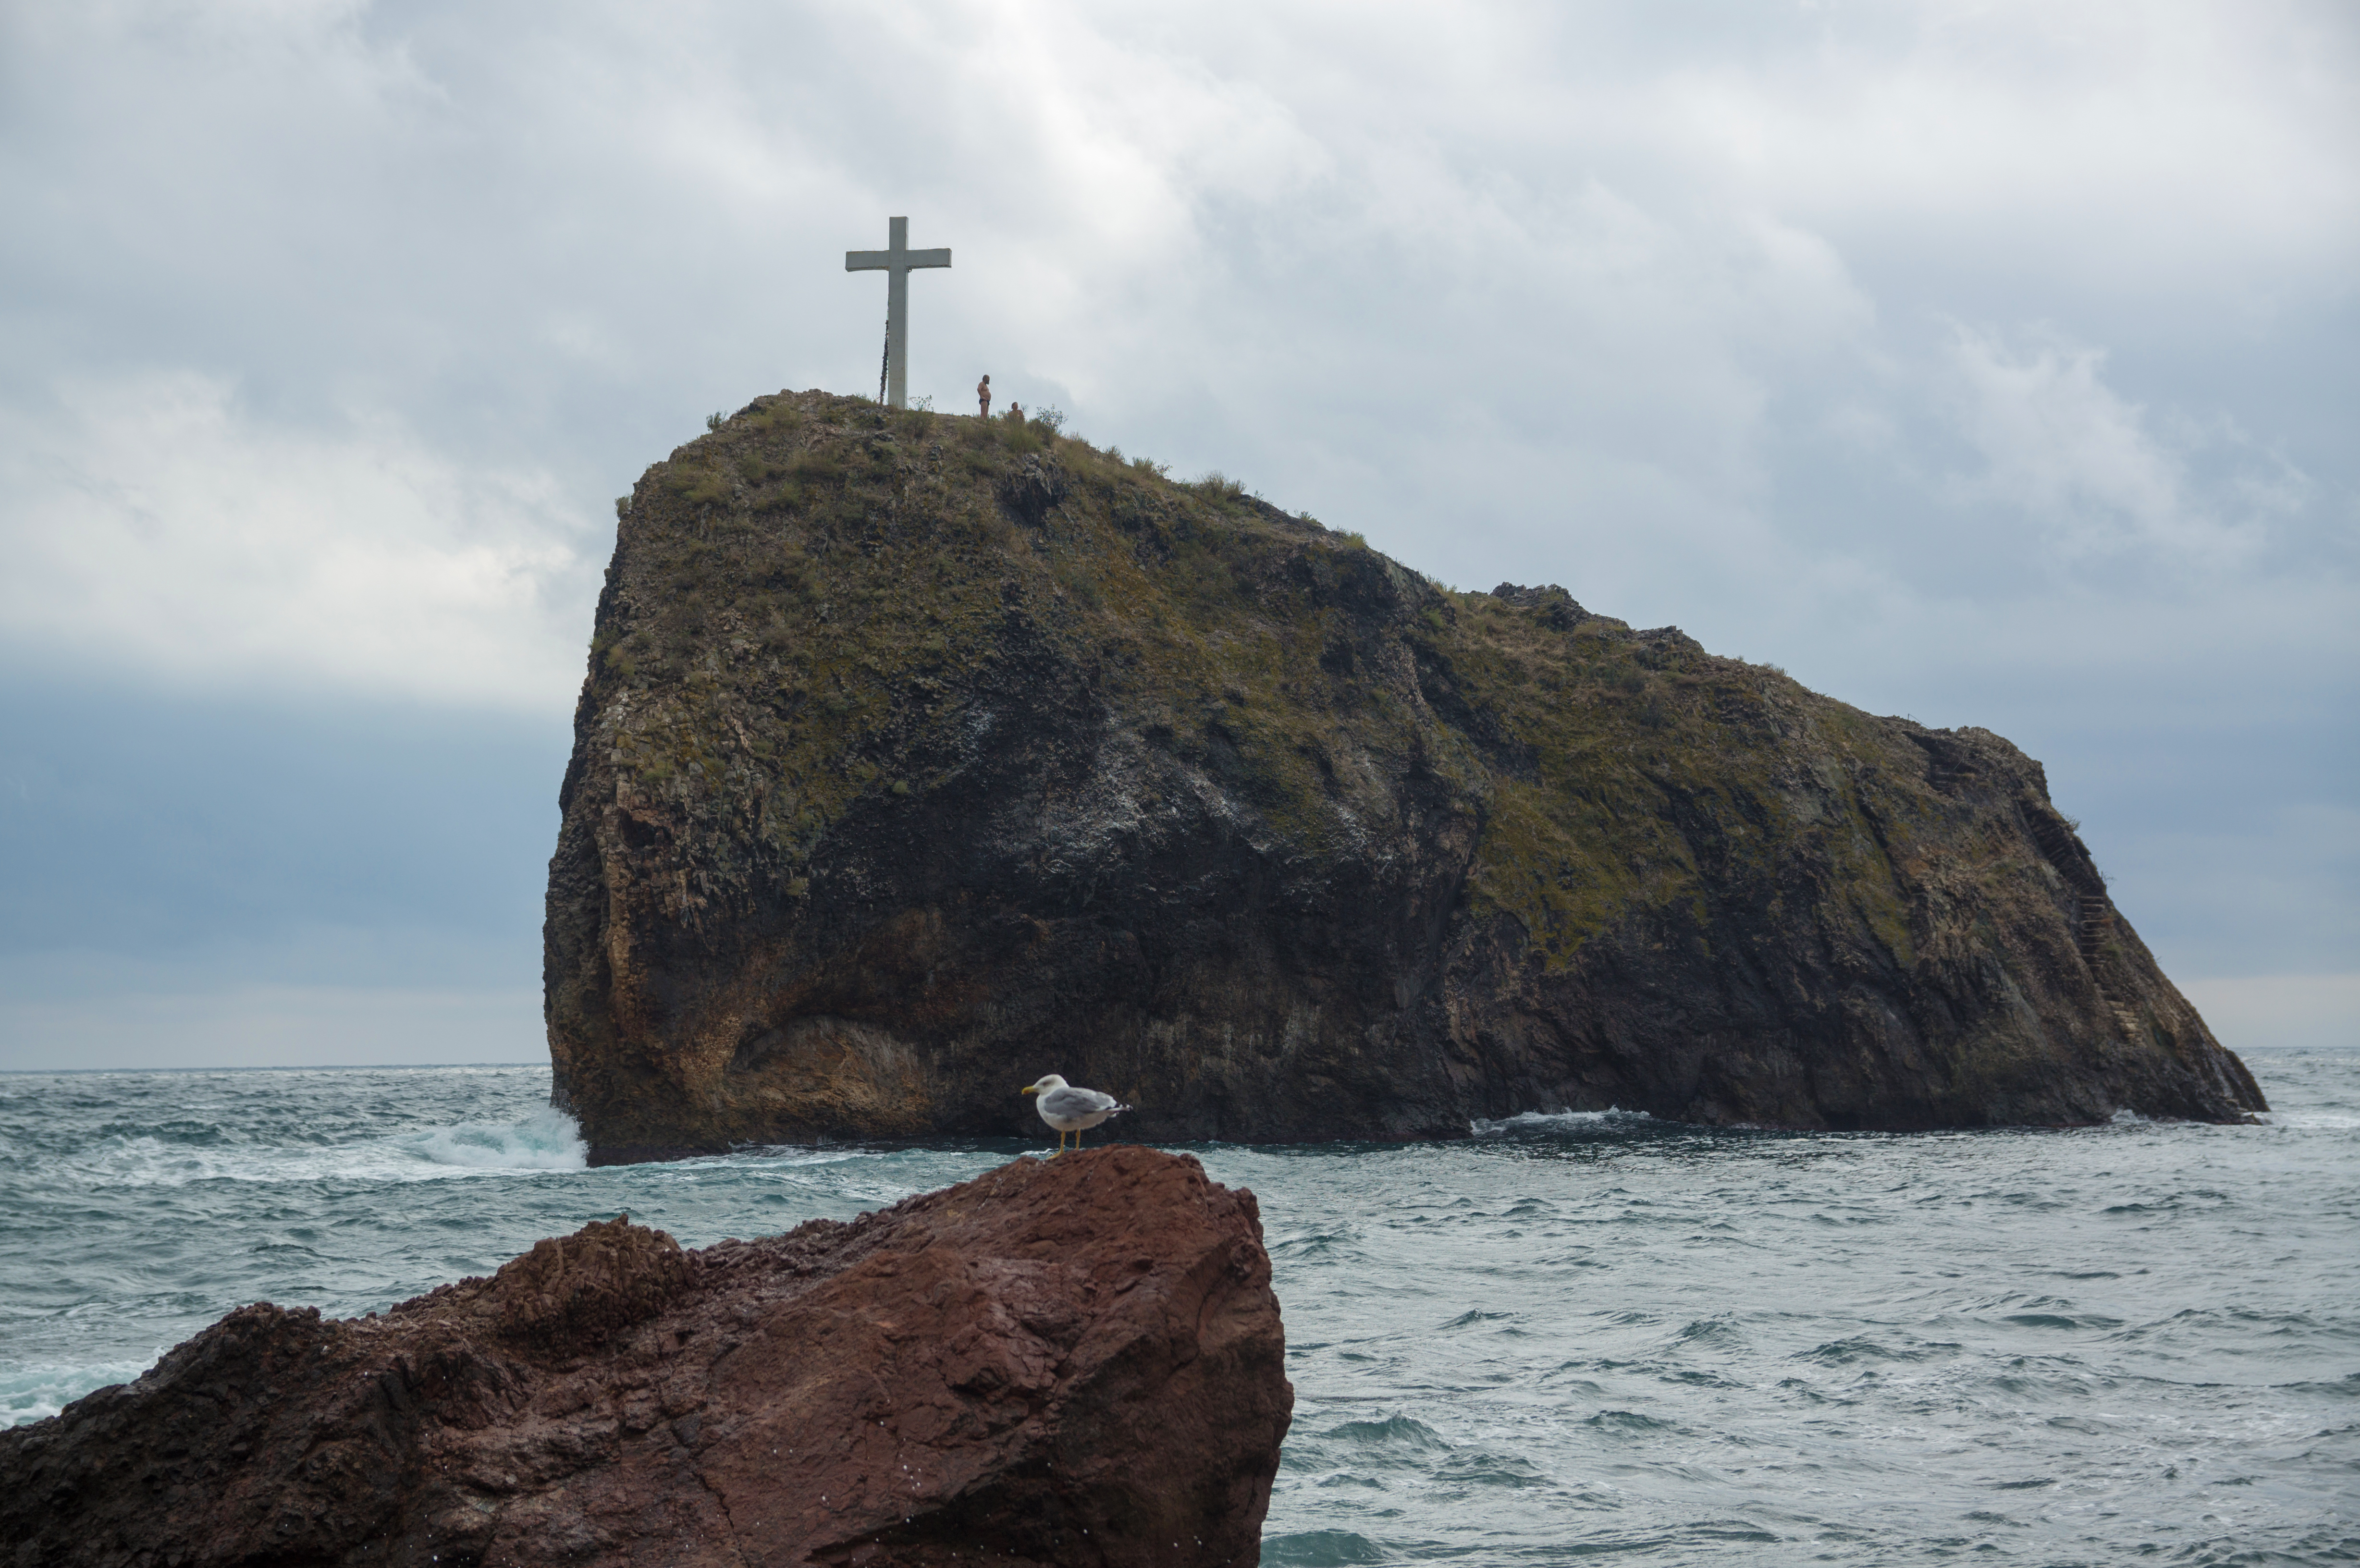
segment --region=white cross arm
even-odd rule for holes
[[[847,271],[881,269],[949,267],[953,265],[949,247],[923,250],[904,250],[898,254],[885,250],[865,251],[848,251],[846,255]]]

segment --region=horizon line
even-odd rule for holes
[[[333,1071],[362,1071],[546,1065],[545,1061],[515,1060],[431,1062],[224,1064],[200,1065],[52,1068],[0,1068],[0,1075],[83,1075],[119,1073]]]

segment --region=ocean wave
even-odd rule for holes
[[[1470,1132],[1479,1137],[1529,1130],[1559,1130],[1612,1123],[1651,1123],[1655,1118],[1648,1113],[1611,1107],[1602,1111],[1529,1111],[1500,1119],[1476,1118],[1470,1122]]]
[[[544,1107],[515,1123],[464,1122],[409,1136],[418,1156],[436,1165],[481,1170],[567,1171],[586,1169],[586,1146],[575,1119],[553,1107]]]
[[[2275,1112],[2258,1113],[2255,1119],[2262,1125],[2290,1129],[2342,1131],[2360,1129],[2360,1116],[2321,1111]]]
[[[185,1186],[207,1181],[300,1184],[325,1181],[401,1182],[446,1178],[493,1171],[568,1171],[586,1169],[586,1147],[572,1116],[544,1106],[514,1122],[471,1121],[332,1144],[241,1143],[191,1146],[146,1135],[109,1138],[59,1164],[58,1174],[77,1186],[109,1190]]]
[[[1262,1543],[1262,1561],[1275,1568],[1342,1568],[1346,1565],[1388,1562],[1390,1554],[1360,1533],[1343,1530],[1322,1530],[1267,1537]]]
[[[98,1388],[131,1381],[148,1370],[163,1353],[160,1348],[144,1359],[111,1361],[80,1365],[0,1366],[0,1427],[16,1426],[56,1415],[68,1404]]]
[[[1348,1443],[1364,1454],[1384,1450],[1447,1452],[1453,1446],[1433,1428],[1411,1416],[1397,1415],[1377,1420],[1356,1420],[1344,1421],[1317,1434],[1323,1440]]]
[[[858,1160],[873,1161],[888,1158],[885,1150],[826,1146],[776,1144],[750,1144],[735,1147],[729,1158],[761,1160],[775,1166],[823,1166]]]

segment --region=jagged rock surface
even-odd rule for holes
[[[1185,485],[1035,425],[930,416],[810,393],[762,398],[652,469],[625,501],[580,707],[547,906],[546,989],[556,1089],[602,1160],[651,1158],[748,1141],[1032,1131],[1014,1089],[1052,1069],[1132,1102],[1128,1137],[1262,1140],[1461,1136],[1471,1117],[1615,1105],[1690,1121],[1851,1128],[2089,1123],[2124,1110],[2222,1120],[2264,1107],[2252,1079],[2154,964],[2030,760],[1997,735],[1865,715],[1764,667],[1712,656],[1674,628],[1637,632],[1551,588],[1459,593],[1220,482]]]
[[[847,1224],[816,1220],[781,1236],[684,1252],[666,1235],[617,1219],[540,1244],[490,1278],[447,1286],[371,1318],[339,1322],[262,1303],[242,1309],[170,1353],[136,1383],[94,1392],[53,1419],[0,1432],[0,1562],[35,1565],[512,1565],[595,1563],[662,1568],[767,1564],[1252,1564],[1291,1408],[1281,1323],[1252,1193],[1213,1185],[1192,1159],[1120,1147],[1011,1166]]]

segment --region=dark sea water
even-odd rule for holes
[[[2219,1127],[2135,1122],[2074,1132],[1799,1136],[1711,1131],[1618,1115],[1518,1117],[1453,1146],[1195,1147],[1214,1178],[1260,1194],[1288,1331],[1297,1410],[1264,1541],[1267,1563],[2307,1563],[2360,1561],[2360,1052],[2257,1051],[2247,1057],[2278,1110],[2265,1127]],[[31,1421],[100,1385],[127,1378],[227,1310],[258,1297],[352,1315],[497,1265],[538,1238],[624,1209],[694,1246],[858,1213],[976,1173],[1028,1148],[1015,1141],[922,1149],[779,1149],[666,1166],[585,1171],[571,1125],[546,1109],[545,1068],[0,1075],[0,1421]]]

